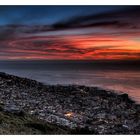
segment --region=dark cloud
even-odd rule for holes
[[[140,55],[139,50],[135,48],[138,47],[139,43],[138,41],[128,37],[132,36],[136,38],[140,36],[140,18],[138,18],[140,14],[140,7],[134,7],[127,7],[123,9],[120,9],[109,12],[96,13],[88,15],[78,16],[61,21],[54,24],[46,25],[48,24],[42,25],[30,25],[18,24],[12,23],[14,24],[0,25],[0,52],[1,58],[8,57],[33,57],[47,58],[49,55],[49,58],[57,58],[70,59],[74,58],[83,59],[83,58],[90,59],[95,58],[99,59],[104,57],[109,58],[127,57],[129,58],[134,56],[140,59]],[[71,31],[75,31],[75,33],[67,36],[59,34],[61,31],[66,33]],[[127,49],[129,50],[117,50],[122,47]],[[119,39],[112,35],[117,35],[121,37]],[[133,46],[135,50],[139,52],[131,51]],[[130,49],[129,42],[131,46],[132,45],[131,49]],[[123,35],[126,35],[125,38],[123,38]],[[91,33],[87,32],[85,31],[91,31]],[[97,26],[99,29],[101,30],[97,30]],[[76,31],[79,30],[79,32]]]
[[[66,21],[61,21],[53,25],[54,29],[60,29],[75,28],[92,27],[107,27],[105,26],[111,27],[122,28],[133,29],[140,28],[139,21],[140,23],[140,19],[138,18],[140,14],[140,7],[138,6],[129,7],[125,6],[127,7],[123,9],[110,12],[103,13],[94,15],[85,16],[75,17],[70,19]]]
[[[92,28],[97,27],[113,29],[111,30],[115,31],[116,29],[120,29],[120,32],[125,32],[129,33],[134,32],[136,31],[137,33],[140,29],[140,26],[139,21],[140,23],[140,18],[138,18],[140,14],[140,8],[139,6],[129,7],[126,6],[126,8],[117,10],[111,12],[107,12],[103,13],[90,15],[86,16],[79,16],[71,18],[67,20],[58,22],[52,25],[30,25],[16,24],[12,24],[0,26],[0,40],[8,38],[12,38],[21,34],[32,34],[45,32],[54,31],[58,31],[70,29],[76,29],[83,28],[81,29],[88,28]]]

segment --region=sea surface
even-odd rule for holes
[[[96,62],[90,61],[0,61],[0,71],[22,77],[26,77],[32,79],[42,82],[45,84],[61,84],[66,85],[73,84],[91,86],[97,86],[102,88],[114,90],[118,92],[127,93],[128,93],[131,98],[140,103],[140,67],[139,62],[108,62],[100,61]]]

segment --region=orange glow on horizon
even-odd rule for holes
[[[87,59],[94,60],[140,60],[140,41],[134,39],[126,36],[104,36],[100,35],[96,36],[89,35],[73,36],[67,35],[69,36],[50,36],[48,37],[46,36],[22,38],[3,42],[4,46],[9,46],[9,49],[2,53],[6,53],[15,54],[14,56],[0,56],[0,59],[25,59],[29,60],[34,59],[44,60],[45,59],[52,60],[56,59],[57,60],[89,60]]]

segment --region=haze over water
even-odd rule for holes
[[[50,84],[52,85],[57,84],[61,84],[66,85],[73,84],[91,86],[97,86],[103,88],[124,92],[129,94],[130,97],[139,102],[140,102],[140,73],[139,62],[107,62],[99,61],[95,62],[89,61],[0,61],[0,71],[15,75],[32,79],[42,82],[45,84]]]

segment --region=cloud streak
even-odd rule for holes
[[[10,24],[0,25],[0,59],[65,59],[70,59],[79,60],[89,59],[96,60],[100,59],[107,60],[115,60],[113,59],[125,60],[129,59],[140,60],[140,20],[138,17],[140,14],[140,7],[138,6],[136,7],[126,7],[110,12],[103,12],[86,15],[80,16],[82,15],[72,17],[52,24],[44,24],[32,25],[22,24],[21,25],[22,21],[16,23]],[[22,16],[26,18],[26,15]]]

